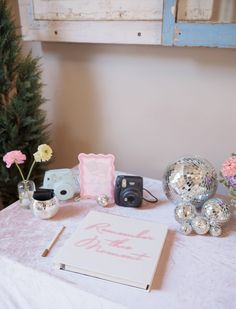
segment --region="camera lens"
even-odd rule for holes
[[[140,196],[140,192],[138,190],[134,189],[127,189],[122,192],[120,198],[121,196],[121,202],[122,206],[133,207],[139,207],[142,201],[142,197]]]
[[[61,190],[60,193],[62,195],[66,195],[67,193],[67,191],[65,190]]]
[[[60,200],[66,200],[74,196],[74,191],[72,187],[69,183],[66,183],[61,181],[61,182],[56,183],[54,186],[54,190],[56,197]]]
[[[129,197],[125,198],[126,199],[128,203],[133,203],[135,200],[134,196],[127,196]]]

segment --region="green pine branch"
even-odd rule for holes
[[[18,170],[13,166],[9,169],[7,169],[2,159],[5,154],[12,150],[20,150],[27,156],[27,160],[21,167],[25,176],[28,172],[33,159],[33,153],[37,151],[38,144],[49,143],[48,125],[46,123],[46,118],[45,111],[43,111],[42,106],[46,101],[42,96],[41,70],[38,58],[33,58],[31,52],[24,58],[21,53],[21,39],[17,32],[17,28],[15,24],[6,0],[0,0],[0,160],[0,207],[5,207],[14,201],[18,199],[17,190],[17,184],[20,180],[20,176]],[[31,179],[40,183],[44,174],[46,166],[37,164],[33,170]]]

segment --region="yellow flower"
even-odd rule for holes
[[[42,144],[38,146],[38,151],[34,154],[34,158],[36,162],[44,161],[43,162],[50,160],[50,159],[52,156],[52,151],[51,147],[46,144]]]

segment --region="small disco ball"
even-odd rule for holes
[[[177,222],[182,223],[186,221],[192,220],[196,215],[196,211],[194,206],[190,204],[180,204],[176,206],[175,211],[175,218]]]
[[[215,194],[217,187],[217,174],[213,166],[206,160],[201,158],[195,157],[183,157],[168,166],[164,174],[163,181],[163,189],[168,199],[172,202],[177,205],[183,203],[189,203],[199,208],[210,198]]]
[[[205,202],[203,206],[202,207],[202,215],[203,215],[207,218],[210,223],[218,224],[221,225],[227,223],[230,219],[232,214],[231,209],[231,207],[225,202],[222,199],[218,198],[212,198]]]
[[[205,217],[199,216],[197,216],[192,220],[191,225],[193,229],[197,234],[202,235],[206,234],[209,230],[210,229],[210,225],[208,221]]]

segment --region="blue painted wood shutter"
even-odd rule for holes
[[[178,1],[176,0],[164,0],[163,22],[162,37],[162,44],[169,46],[202,46],[211,47],[232,48],[236,48],[236,23],[224,23],[186,22],[178,21],[176,16]]]

